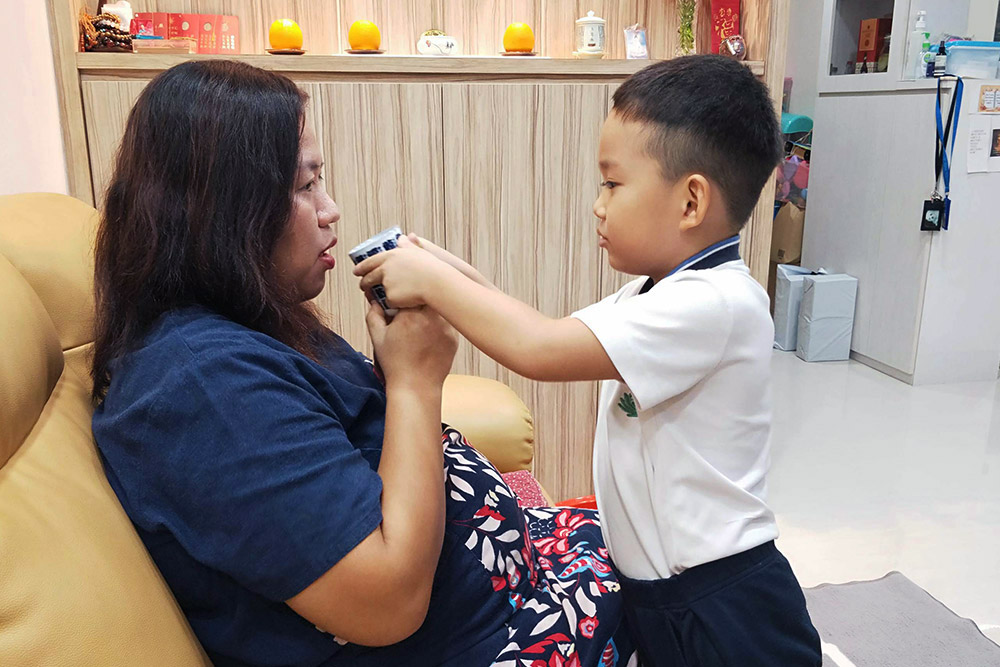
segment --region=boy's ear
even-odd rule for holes
[[[680,223],[680,229],[684,231],[694,229],[701,225],[707,214],[712,194],[711,184],[706,177],[700,174],[691,174],[681,179],[680,186],[685,208]]]

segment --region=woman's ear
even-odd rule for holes
[[[713,193],[711,185],[705,176],[698,174],[691,174],[681,179],[679,184],[685,207],[680,224],[680,230],[685,231],[694,229],[701,225],[707,214]]]

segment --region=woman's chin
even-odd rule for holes
[[[307,284],[303,284],[299,286],[299,293],[302,302],[309,301],[319,296],[326,286],[325,279],[325,273],[322,273],[318,279],[313,279]]]

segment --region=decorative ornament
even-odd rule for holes
[[[744,39],[741,35],[735,34],[724,39],[721,43],[719,53],[722,55],[731,57],[740,60],[745,60],[747,53],[747,47]]]

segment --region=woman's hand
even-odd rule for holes
[[[329,570],[287,603],[295,612],[323,630],[360,645],[383,646],[399,642],[416,632],[426,619],[443,540],[445,516],[445,494],[441,432],[442,386],[458,345],[455,331],[429,308],[402,310],[388,324],[381,306],[372,301],[366,321],[386,382],[386,408],[384,438],[378,472],[382,480],[382,523]]]
[[[366,319],[376,356],[385,376],[387,385],[398,381],[409,382],[424,382],[440,387],[450,370],[457,348],[457,335],[454,329],[432,310],[422,307],[400,310],[389,324],[380,305],[375,301],[369,303],[369,309]]]
[[[421,306],[426,303],[426,296],[433,287],[434,282],[444,274],[455,271],[448,264],[438,259],[429,251],[419,248],[406,237],[400,237],[398,247],[391,251],[378,254],[358,264],[354,269],[354,274],[362,277],[359,287],[367,293],[376,285],[383,285],[390,307],[400,309]]]

